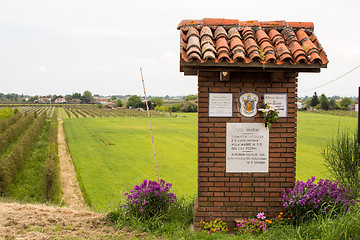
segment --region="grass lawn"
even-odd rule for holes
[[[126,117],[124,118],[73,118],[64,120],[64,126],[69,147],[86,200],[91,204],[94,210],[101,211],[108,211],[119,203],[123,198],[123,194],[144,179],[156,180],[156,175],[148,118],[136,118]],[[173,118],[165,117],[151,118],[160,177],[174,185],[174,191],[177,195],[193,197],[196,193],[197,175],[197,114],[179,114],[187,117]],[[317,179],[327,177],[325,168],[320,153],[321,149],[337,131],[339,125],[342,127],[346,126],[355,129],[357,125],[357,118],[304,112],[298,112],[297,164],[297,179],[304,180],[315,175]]]
[[[156,171],[154,165],[154,160],[148,118],[129,118],[94,118],[64,119],[64,126],[70,151],[86,201],[97,211],[108,211],[122,200],[125,192],[130,190],[135,184],[139,184],[144,179],[156,180]],[[196,194],[197,130],[197,114],[186,114],[185,117],[175,118],[151,118],[160,178],[174,185],[174,192],[181,196],[192,196]]]
[[[303,181],[315,175],[317,179],[329,177],[328,173],[321,155],[321,149],[325,147],[330,141],[332,137],[337,135],[338,128],[339,129],[349,128],[355,130],[357,127],[357,118],[348,116],[339,116],[306,112],[298,112],[297,146],[296,173],[296,178]]]

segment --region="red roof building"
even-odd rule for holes
[[[328,63],[326,54],[314,32],[314,25],[310,22],[295,22],[275,21],[267,22],[205,18],[201,20],[183,20],[178,26],[180,33],[180,70],[186,75],[198,75],[198,193],[194,211],[194,225],[199,228],[201,221],[212,221],[218,218],[226,222],[232,231],[236,226],[234,222],[257,216],[257,212],[264,212],[268,218],[277,216],[280,212],[285,210],[281,200],[283,189],[293,188],[296,180],[297,85],[299,72],[320,72],[320,68],[326,68]],[[279,109],[279,119],[271,123],[271,129],[264,125],[264,114],[256,109],[271,104]],[[253,139],[249,137],[255,129],[261,134]],[[265,140],[260,144],[259,139]]]

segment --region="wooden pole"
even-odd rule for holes
[[[153,135],[151,122],[150,118],[150,114],[148,104],[146,92],[145,87],[143,75],[141,66],[140,69],[142,81],[144,92],[146,105],[148,117],[150,128],[151,135],[152,141],[153,150],[155,165],[156,171],[158,182],[160,182],[158,170],[157,163],[155,148]]]

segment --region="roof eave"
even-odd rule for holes
[[[209,61],[201,63],[196,61],[188,62],[184,61],[181,57],[180,62],[180,71],[185,73],[186,72],[191,73],[185,75],[196,75],[197,71],[224,71],[241,72],[258,71],[260,70],[266,72],[283,71],[290,72],[288,71],[295,72],[320,72],[320,68],[326,68],[327,66],[326,64],[322,64],[318,63],[308,64],[302,63],[295,65],[288,63],[284,63],[280,65],[273,63],[263,64],[259,62],[253,62],[249,63],[239,62],[232,63],[224,62],[215,62]],[[195,74],[191,74],[192,71]]]

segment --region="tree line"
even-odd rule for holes
[[[309,109],[311,108],[321,110],[319,109],[326,110],[347,110],[349,105],[354,104],[354,101],[347,97],[341,99],[333,97],[329,99],[325,94],[321,94],[319,98],[316,92],[314,92],[314,95],[310,98],[306,99],[305,103],[305,107]]]
[[[152,98],[146,102],[148,103],[149,110],[155,110],[165,112],[197,112],[198,105],[197,102],[197,95],[188,95],[188,97],[187,95],[182,103],[175,103],[169,106],[164,106],[164,101],[162,98],[158,97]],[[136,109],[141,108],[146,110],[146,103],[140,96],[134,95],[127,100],[126,107],[129,108]]]

